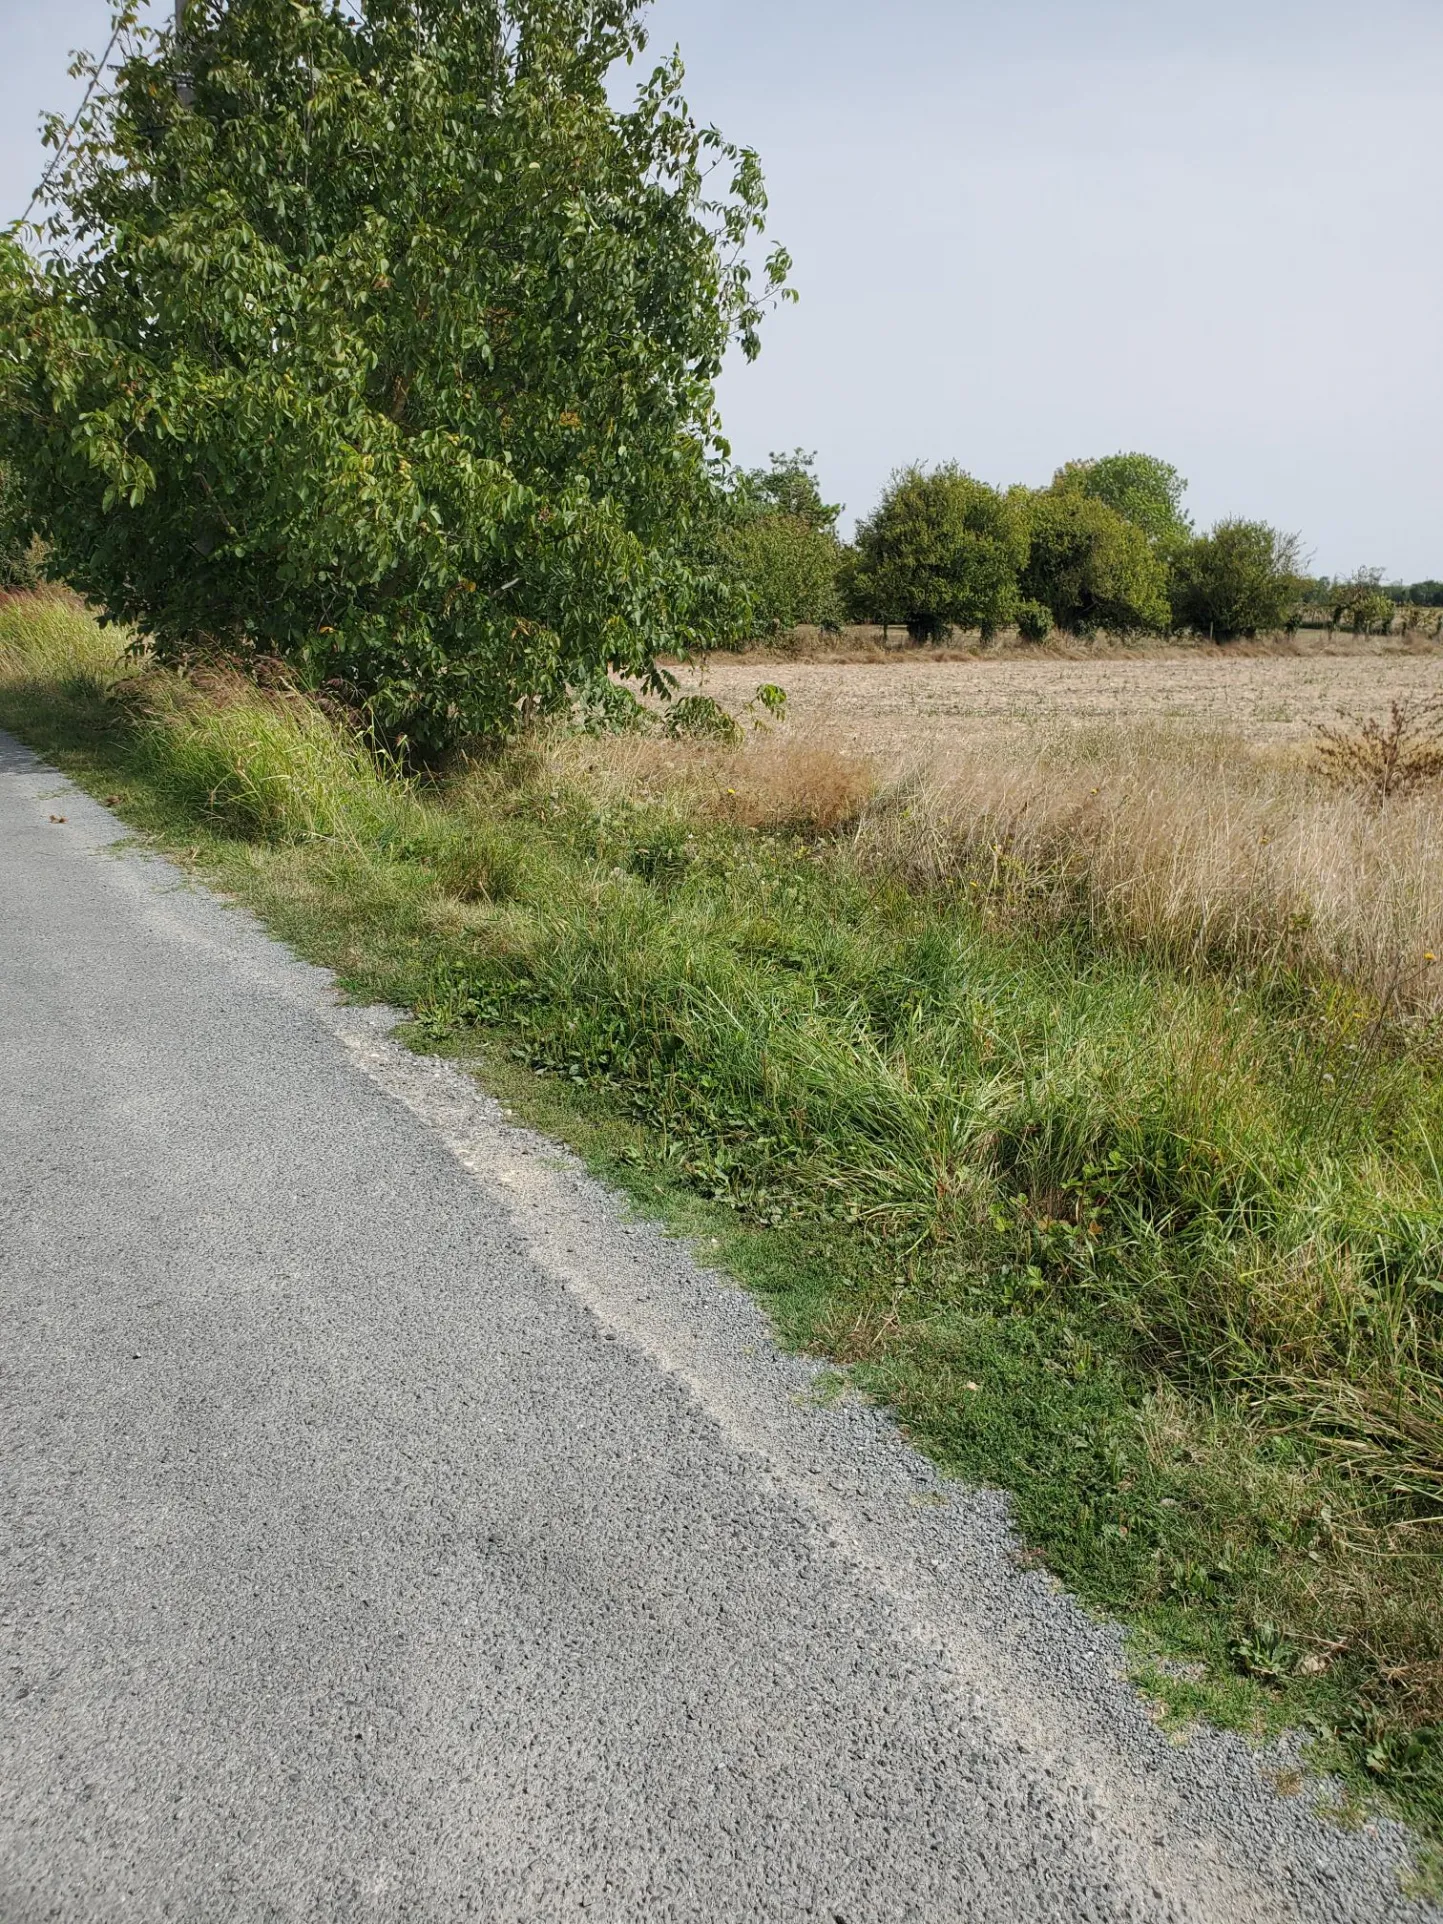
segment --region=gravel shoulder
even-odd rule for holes
[[[331,981],[159,859],[123,846],[107,812],[0,736],[0,1238],[7,1317],[4,1589],[9,1701],[0,1739],[0,1915],[17,1924],[43,1919],[866,1920],[1404,1920],[1436,1915],[1401,1895],[1406,1839],[1386,1822],[1345,1832],[1275,1786],[1293,1753],[1206,1731],[1174,1743],[1123,1679],[1122,1640],[1019,1561],[1002,1497],[945,1484],[877,1409],[820,1396],[816,1365],[778,1352],[753,1302],[622,1205],[557,1146],[515,1125],[463,1073],[393,1041],[394,1011],[344,1006]]]

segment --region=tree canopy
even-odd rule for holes
[[[834,535],[842,504],[824,502],[816,470],[816,455],[799,448],[789,452],[772,452],[769,467],[746,470],[737,477],[734,497],[742,510],[759,514],[780,513],[805,522],[811,528]]]
[[[1225,519],[1186,546],[1175,564],[1173,593],[1176,624],[1223,641],[1284,628],[1296,614],[1305,584],[1299,570],[1301,540],[1258,521]]]
[[[940,640],[954,626],[977,627],[986,635],[1012,619],[1018,604],[1018,575],[1028,555],[1026,511],[1013,499],[948,463],[931,470],[916,465],[896,472],[873,517],[858,524],[850,589],[855,611],[865,619],[904,622],[913,641]]]
[[[1058,626],[1078,634],[1102,629],[1119,634],[1168,628],[1170,617],[1167,568],[1142,529],[1102,500],[1076,486],[1057,486],[1038,492],[1021,491],[1031,543],[1020,583],[1024,597],[1049,609]]]
[[[1180,503],[1188,484],[1175,467],[1160,458],[1137,452],[1068,462],[1053,476],[1053,493],[1076,493],[1099,500],[1140,530],[1156,548],[1172,550],[1191,533],[1191,523]]]
[[[824,502],[816,475],[815,456],[800,448],[789,453],[773,453],[768,467],[739,472],[721,501],[718,563],[745,599],[744,636],[772,636],[804,624],[839,626],[845,612],[838,583],[844,551],[835,531],[841,505]]]
[[[1394,599],[1382,585],[1382,568],[1364,567],[1357,570],[1350,579],[1332,582],[1326,598],[1332,620],[1339,624],[1346,623],[1354,634],[1363,635],[1376,629],[1385,630],[1391,622],[1395,608]]]
[[[429,752],[471,733],[495,732],[612,668],[647,675],[661,650],[684,650],[723,631],[735,612],[726,579],[696,562],[697,530],[714,518],[721,442],[713,384],[731,342],[754,355],[762,307],[785,284],[786,255],[773,251],[757,284],[748,262],[766,207],[758,160],[690,117],[675,59],[656,67],[624,110],[612,106],[607,76],[645,48],[641,0],[303,0],[191,1],[181,47],[122,20],[125,57],[115,84],[100,89],[62,172],[40,251],[0,240],[0,460],[23,478],[27,511],[67,578],[174,658],[202,648],[280,655],[303,675],[365,700],[385,734]]]

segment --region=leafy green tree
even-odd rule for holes
[[[735,623],[734,598],[723,576],[691,559],[714,518],[721,444],[713,385],[730,343],[754,355],[762,307],[785,287],[786,255],[773,252],[759,284],[747,262],[766,204],[757,158],[692,121],[675,59],[653,71],[625,111],[612,106],[607,77],[644,49],[643,0],[191,0],[181,48],[122,17],[124,59],[115,84],[100,87],[58,181],[42,254],[0,241],[0,460],[14,463],[63,574],[117,617],[141,623],[169,659],[203,648],[281,655],[305,678],[363,698],[388,737],[430,754],[467,735],[500,732],[613,670],[654,676],[656,654],[707,642]]]
[[[1172,553],[1191,535],[1191,521],[1180,504],[1188,483],[1172,465],[1156,457],[1132,451],[1095,459],[1071,461],[1057,471],[1051,487],[1055,493],[1080,493],[1102,502],[1144,533],[1156,550]]]
[[[1068,482],[1047,491],[1015,491],[1025,510],[1031,547],[1022,576],[1022,592],[1029,600],[1049,608],[1058,626],[1078,634],[1102,630],[1123,633],[1164,630],[1170,623],[1167,568],[1143,530],[1099,498]]]
[[[1206,535],[1195,538],[1180,554],[1174,569],[1174,619],[1177,625],[1222,641],[1278,630],[1291,623],[1307,585],[1299,569],[1301,545],[1298,535],[1281,533],[1263,522],[1225,518]]]
[[[747,614],[744,633],[751,637],[774,635],[805,623],[828,627],[837,626],[845,615],[839,584],[842,547],[834,531],[841,505],[824,502],[815,471],[815,456],[799,449],[791,453],[773,453],[770,468],[742,472],[723,501],[718,548],[721,569],[743,593]]]
[[[31,530],[25,501],[11,469],[0,465],[0,591],[31,588],[38,584],[41,571],[40,545]]]
[[[860,619],[902,622],[915,642],[944,639],[954,626],[979,628],[985,636],[1012,619],[1018,604],[1018,577],[1028,555],[1027,517],[1019,503],[949,463],[929,471],[916,465],[897,471],[873,516],[858,525],[848,583],[854,612]]]
[[[835,536],[815,527],[798,515],[775,513],[745,517],[724,529],[720,542],[722,565],[744,594],[747,609],[746,634],[753,636],[775,635],[805,623],[831,628],[839,625],[845,615],[838,582],[842,549]]]
[[[741,503],[759,513],[778,513],[803,521],[810,527],[824,533],[834,534],[842,505],[824,502],[815,467],[816,455],[799,448],[789,453],[773,451],[768,468],[748,470],[739,477],[736,494]]]
[[[1382,585],[1382,568],[1359,568],[1351,578],[1334,582],[1329,590],[1328,603],[1333,623],[1345,625],[1356,635],[1386,631],[1391,624],[1395,608],[1394,598]]]

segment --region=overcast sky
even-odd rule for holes
[[[1138,447],[1170,458],[1191,480],[1188,502],[1199,521],[1244,512],[1301,531],[1320,571],[1338,573],[1369,562],[1406,579],[1443,576],[1443,4],[1435,0],[700,0],[656,0],[652,52],[681,42],[695,111],[761,151],[771,191],[773,232],[793,250],[801,302],[769,323],[760,362],[728,371],[721,398],[735,453],[749,462],[797,444],[817,451],[827,492],[864,512],[898,463],[952,457],[987,480],[1043,482],[1065,458]],[[80,89],[64,72],[73,45],[101,46],[109,30],[106,0],[0,0],[0,221],[19,215],[44,161],[34,130],[43,107],[71,108]]]

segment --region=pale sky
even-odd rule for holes
[[[896,464],[952,457],[991,482],[1043,482],[1065,458],[1139,447],[1172,460],[1192,482],[1187,502],[1199,521],[1243,512],[1301,532],[1320,572],[1380,564],[1391,578],[1443,577],[1443,4],[1435,0],[742,0],[656,0],[652,51],[681,42],[694,110],[760,151],[769,181],[772,231],[793,250],[801,302],[769,323],[759,363],[727,371],[721,402],[736,456],[749,463],[796,444],[815,450],[828,494],[865,513]],[[44,160],[34,129],[43,107],[72,108],[80,91],[64,70],[73,45],[101,46],[109,31],[106,0],[0,0],[0,222],[20,214]]]

